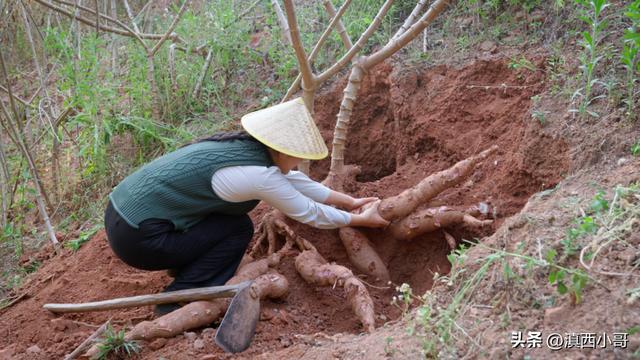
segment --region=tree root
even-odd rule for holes
[[[364,284],[347,268],[336,264],[329,264],[317,251],[312,245],[305,240],[306,249],[297,256],[295,262],[296,269],[307,283],[319,286],[338,286],[343,287],[349,301],[354,312],[363,325],[365,331],[370,333],[375,329],[374,310],[373,302]]]
[[[259,227],[257,239],[250,252],[250,256],[255,257],[260,253],[265,241],[267,244],[267,248],[266,255],[268,256],[272,255],[275,251],[278,235],[282,235],[286,238],[295,238],[295,234],[291,228],[287,225],[285,220],[286,218],[282,212],[276,209],[275,208],[263,217]]]

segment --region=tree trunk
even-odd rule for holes
[[[334,129],[333,144],[332,150],[330,172],[329,177],[334,176],[343,172],[344,166],[344,153],[351,116],[362,80],[366,72],[358,61],[353,66],[343,97],[337,117],[336,125]]]

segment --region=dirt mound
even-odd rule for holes
[[[438,204],[465,206],[488,200],[496,209],[497,224],[480,232],[461,226],[450,231],[458,240],[489,235],[509,216],[519,211],[532,194],[555,185],[570,167],[566,143],[549,135],[530,115],[531,97],[544,90],[544,71],[510,70],[504,60],[482,60],[460,69],[440,66],[424,71],[412,70],[394,71],[390,65],[379,66],[365,79],[353,117],[346,153],[346,162],[363,166],[358,181],[347,185],[346,190],[355,195],[384,197],[396,194],[430,174],[495,144],[501,148],[465,184],[445,192],[436,200]],[[151,307],[119,311],[54,316],[40,308],[44,302],[80,302],[157,292],[170,280],[161,272],[140,272],[125,265],[113,256],[102,231],[75,254],[65,253],[47,261],[22,290],[30,296],[3,312],[0,327],[0,355],[16,358],[57,358],[69,352],[102,323],[110,318],[121,326],[152,317]],[[305,340],[304,334],[359,333],[361,329],[342,293],[329,288],[315,288],[306,284],[296,273],[292,258],[284,259],[278,270],[290,280],[290,295],[281,303],[266,302],[253,346],[241,355],[249,357],[283,348]],[[441,232],[432,233],[401,244],[389,241],[372,230],[369,235],[388,266],[394,283],[408,282],[418,294],[431,287],[432,272],[446,273],[450,270],[446,256],[449,249]],[[204,347],[196,346],[192,335],[145,344],[143,358],[195,358],[209,354],[227,358],[213,343],[214,331],[206,329],[195,336],[204,339]],[[323,231],[292,223],[295,230],[314,243],[327,260],[350,266],[336,231]],[[329,143],[346,79],[344,79],[317,97],[316,118],[326,139]],[[399,311],[389,303],[394,293],[392,289],[369,288],[376,307],[377,326],[398,317]],[[321,180],[327,173],[328,163],[325,159],[314,168],[313,176]],[[267,207],[261,206],[252,215],[256,223]],[[544,66],[543,59],[531,59],[541,70]],[[41,351],[25,353],[31,345],[37,345]]]

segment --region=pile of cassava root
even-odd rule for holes
[[[328,263],[309,241],[297,235],[286,223],[284,215],[277,211],[272,211],[263,218],[258,237],[250,253],[245,256],[235,276],[226,283],[230,285],[253,279],[252,291],[261,298],[283,298],[288,292],[288,280],[275,270],[284,257],[295,255],[295,267],[300,275],[307,283],[319,286],[342,287],[353,311],[367,333],[375,329],[373,302],[365,285],[353,272],[344,266]],[[395,196],[384,199],[379,203],[379,214],[392,223],[379,234],[386,239],[409,240],[422,234],[462,223],[472,226],[482,226],[490,224],[492,220],[480,220],[476,218],[481,212],[479,207],[475,206],[462,211],[443,206],[430,208],[429,202],[446,189],[458,185],[471,175],[476,167],[491,154],[497,150],[496,146],[461,161],[448,169],[432,174],[413,187]],[[160,337],[172,337],[191,329],[206,326],[223,317],[229,303],[229,299],[217,299],[209,301],[196,301],[152,321],[141,322],[127,333],[126,338],[148,340]],[[347,227],[340,229],[339,234],[351,262],[356,270],[375,280],[386,283],[391,279],[387,267],[375,250],[366,235],[357,229]],[[258,260],[254,259],[264,246],[266,242],[266,256]],[[284,245],[276,251],[277,238],[284,238]],[[455,246],[455,239],[444,233],[451,246]]]

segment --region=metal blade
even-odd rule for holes
[[[238,292],[232,300],[224,317],[217,331],[215,339],[216,343],[227,352],[236,353],[243,351],[248,348],[253,338],[260,313],[260,301],[258,297],[254,298],[251,293],[251,286],[247,286]]]

